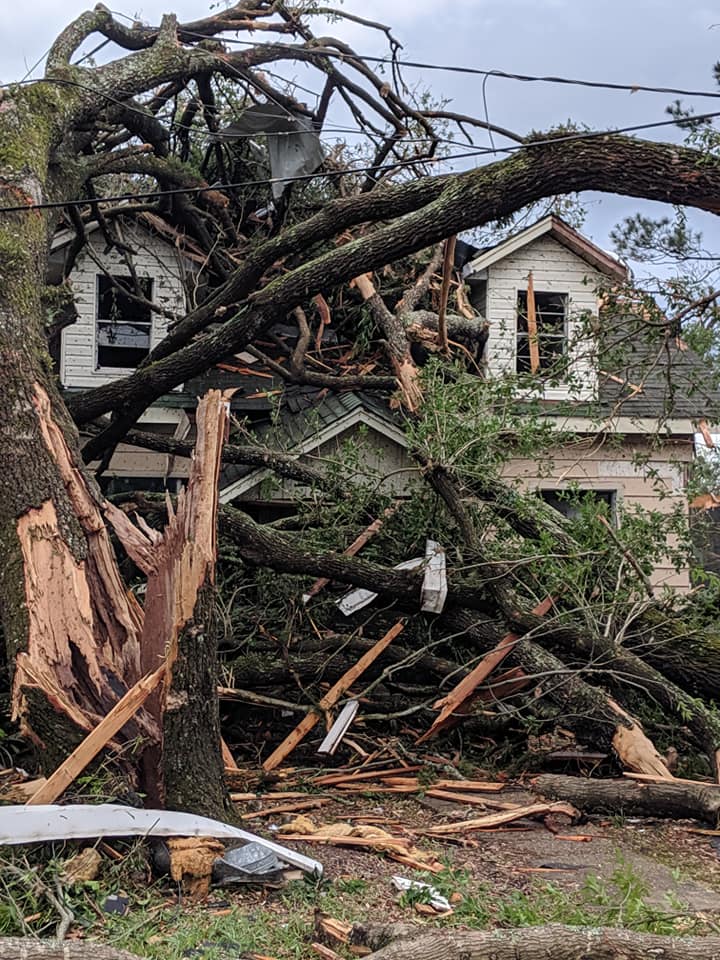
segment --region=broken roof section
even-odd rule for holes
[[[292,113],[279,104],[266,103],[253,105],[247,109],[231,124],[214,134],[215,140],[230,141],[251,135],[266,136],[269,158],[272,180],[272,191],[274,199],[279,199],[288,183],[299,177],[314,173],[323,162],[324,157],[318,134],[309,118]]]

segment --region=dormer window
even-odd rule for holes
[[[133,290],[134,284],[130,277],[98,275],[97,283],[96,341],[97,345],[96,368],[116,368],[135,369],[150,351],[152,319],[150,308],[122,290],[118,285],[129,292]],[[144,300],[151,301],[153,280],[149,278],[138,278],[139,292]]]
[[[534,300],[534,308],[526,290],[520,290],[517,295],[516,373],[547,373],[567,351],[567,340],[568,294],[558,293],[531,291],[530,295]]]

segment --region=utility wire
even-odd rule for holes
[[[337,57],[348,62],[354,59],[391,66],[405,67],[487,77],[495,77],[523,82],[533,82],[568,85],[576,85],[581,87],[636,92],[646,92],[698,97],[720,98],[720,91],[694,90],[665,86],[656,86],[633,83],[623,83],[608,81],[596,81],[549,75],[533,75],[516,73],[497,69],[488,69],[396,59],[356,53],[350,54],[334,48],[318,47],[310,52]],[[257,46],[255,42],[222,36],[222,42],[250,46]],[[292,52],[298,49],[292,45],[273,41],[272,46]],[[193,36],[199,39],[208,39],[204,34],[183,31],[189,36]]]
[[[524,144],[517,144],[499,148],[479,148],[459,154],[434,159],[424,158],[412,158],[399,163],[404,167],[437,163],[486,155],[492,153],[511,153],[543,146],[578,141],[585,141],[650,129],[677,125],[675,119],[633,125],[612,130],[589,131],[529,141]],[[379,167],[375,165],[352,167],[338,171],[329,171],[290,177],[270,178],[227,184],[218,184],[202,187],[185,187],[166,190],[156,190],[97,198],[101,202],[119,201],[186,194],[199,194],[211,191],[221,191],[247,187],[312,180],[372,171],[378,172],[387,169],[397,169],[398,162]],[[12,213],[46,209],[86,206],[89,201],[77,199],[6,207],[0,207],[0,213]],[[695,121],[711,120],[720,116],[720,111],[694,116]]]

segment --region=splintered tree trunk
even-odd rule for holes
[[[45,341],[43,295],[49,233],[55,224],[38,211],[4,215],[0,224],[0,365],[4,384],[0,396],[0,610],[12,682],[12,715],[38,747],[46,773],[56,767],[129,689],[167,657],[167,675],[161,692],[122,729],[116,745],[140,738],[150,749],[162,747],[163,765],[146,764],[144,789],[173,806],[175,790],[185,808],[222,815],[222,762],[220,756],[214,674],[207,630],[201,642],[193,643],[200,618],[194,618],[197,589],[213,581],[215,499],[207,490],[216,483],[225,420],[224,403],[215,398],[216,419],[208,449],[200,458],[208,477],[197,480],[161,544],[152,544],[161,572],[143,610],[122,581],[105,521],[106,504],[82,470],[77,434],[55,385]],[[53,136],[51,119],[59,103],[49,103],[47,119],[42,113],[41,93],[36,92],[28,122],[21,97],[0,102],[4,133],[0,146],[0,204],[9,206],[55,198],[58,172],[50,163]],[[72,190],[72,164],[68,160],[64,186]],[[191,766],[198,762],[202,750],[202,776],[196,776]],[[182,718],[192,720],[192,730],[181,731]],[[202,744],[195,753],[188,748],[191,742]]]
[[[42,762],[50,768],[73,747],[139,676],[139,608],[123,587],[95,494],[79,471],[77,436],[53,382],[43,331],[43,301],[48,225],[40,212],[5,215],[0,224],[0,366],[3,376],[0,407],[0,600],[7,654],[13,677],[12,713],[42,750]],[[38,113],[32,123],[23,120],[22,104],[0,102],[4,130],[0,150],[0,202],[5,205],[45,200],[48,176],[49,122]],[[133,732],[151,733],[140,719]]]

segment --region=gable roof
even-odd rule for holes
[[[589,240],[555,214],[550,214],[525,229],[482,251],[464,267],[463,274],[467,276],[476,273],[486,268],[541,237],[548,235],[599,271],[620,281],[626,281],[629,276],[628,268],[618,259]]]
[[[289,445],[290,452],[300,457],[318,449],[322,445],[338,436],[346,430],[361,424],[369,427],[403,447],[407,447],[408,441],[388,406],[365,392],[345,392],[333,395],[329,394],[313,406],[293,410],[288,407],[283,408],[274,424],[256,425],[254,432],[260,441],[267,439],[273,434],[280,434]],[[226,503],[246,492],[270,474],[270,470],[237,464],[228,464],[222,470],[220,476],[220,502]]]
[[[172,249],[175,254],[187,260],[189,265],[194,269],[204,266],[207,261],[207,256],[200,246],[189,236],[174,228],[160,217],[148,211],[135,215],[129,222],[130,226],[141,229]],[[54,235],[51,242],[50,250],[51,254],[58,254],[70,245],[76,239],[76,230],[69,228],[60,228]],[[93,234],[100,229],[100,224],[96,219],[85,224],[85,232],[88,236]],[[128,218],[122,218],[125,222]]]

